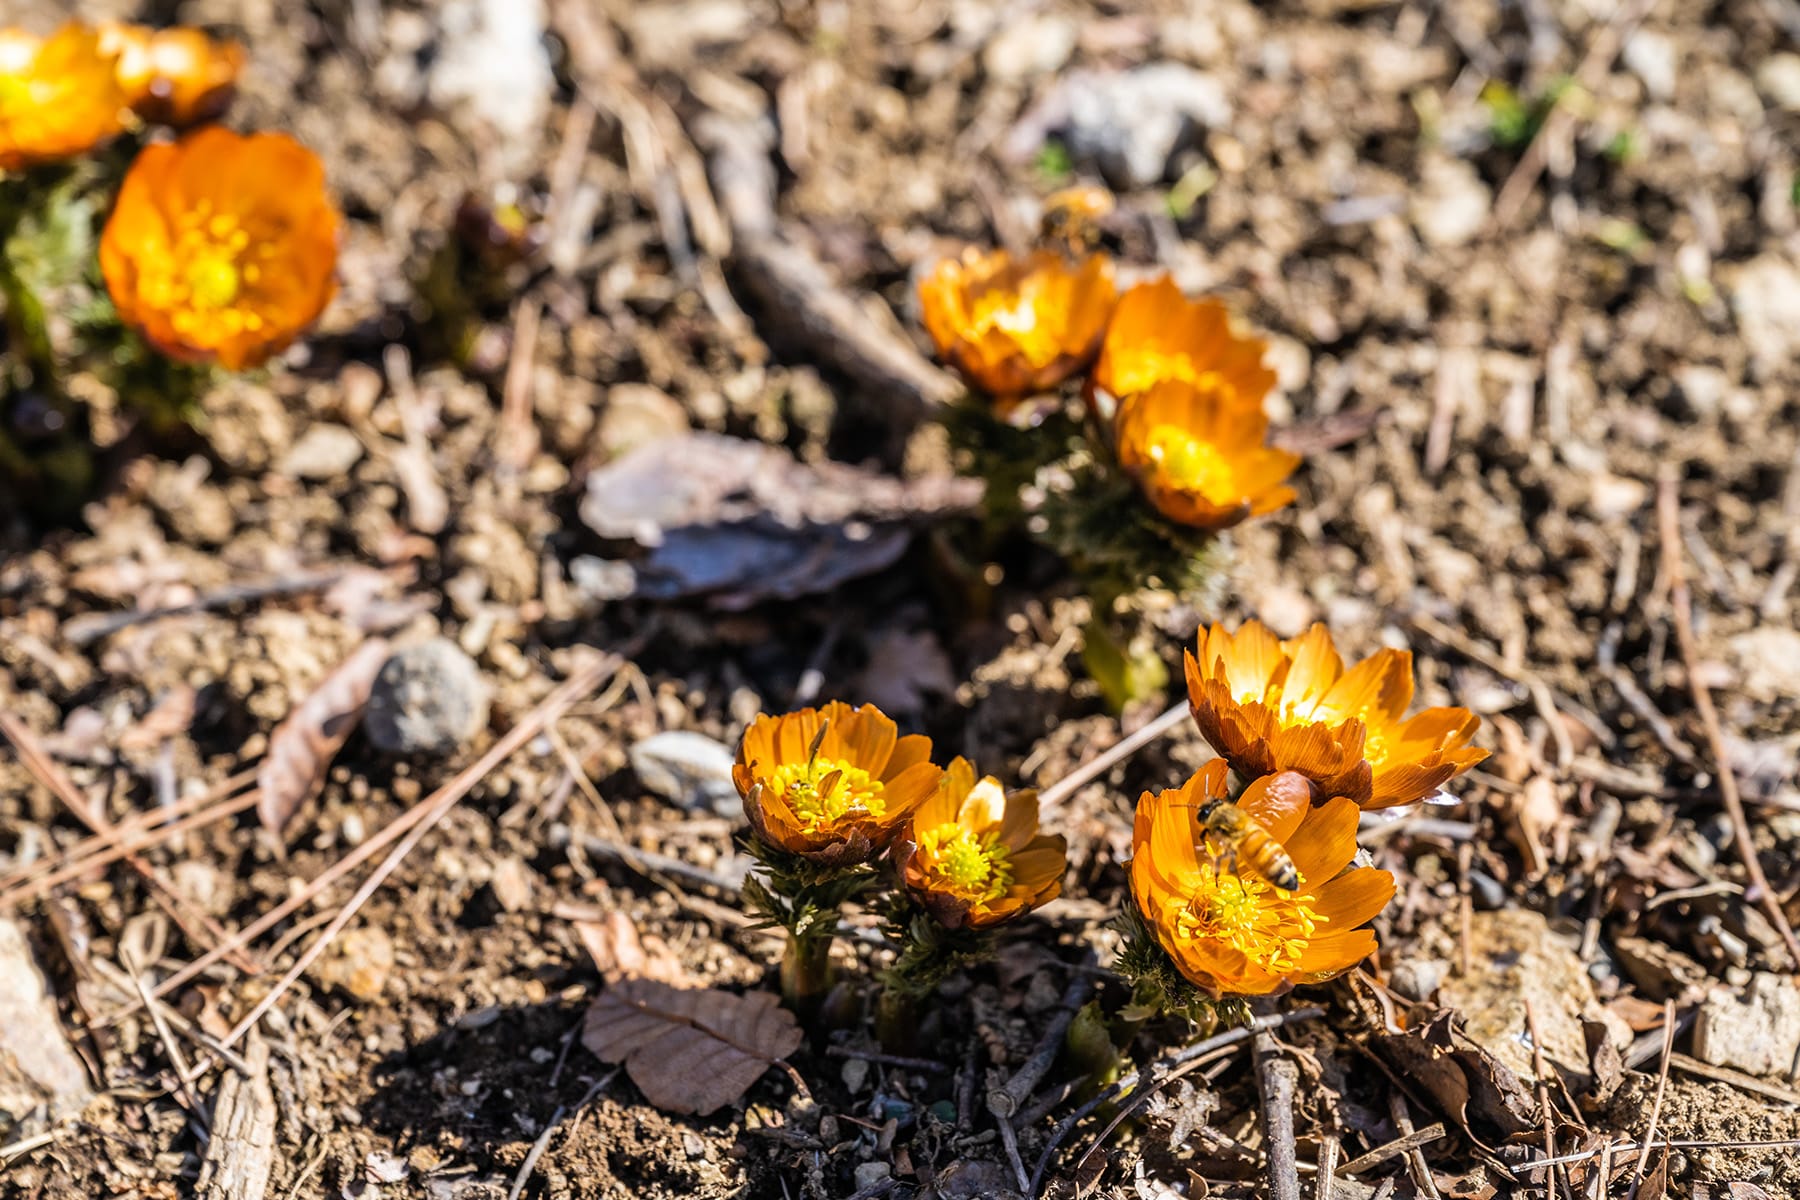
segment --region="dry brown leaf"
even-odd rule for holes
[[[693,982],[666,943],[654,935],[643,938],[632,920],[624,911],[614,909],[592,918],[579,918],[572,921],[572,925],[593,959],[602,977],[610,984],[629,978],[648,978],[679,987],[689,986]]]
[[[799,1049],[803,1035],[792,1013],[779,1007],[776,995],[760,991],[742,995],[711,989],[678,989],[650,979],[628,979],[607,988],[589,1010],[584,1023],[583,1044],[605,1063],[621,1063],[650,1104],[670,1113],[706,1115],[740,1098],[770,1065]]]
[[[280,839],[299,807],[321,789],[328,766],[361,719],[376,677],[389,656],[389,646],[384,638],[367,639],[310,693],[273,732],[268,752],[258,770],[258,814],[266,828]]]

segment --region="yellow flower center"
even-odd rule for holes
[[[167,255],[147,259],[139,286],[148,305],[167,314],[177,334],[200,345],[213,345],[240,334],[262,332],[265,318],[246,302],[246,290],[262,280],[264,263],[274,248],[264,243],[253,244],[251,234],[234,214],[217,211],[209,200],[201,200],[176,220],[174,242]]]
[[[1174,927],[1181,939],[1221,943],[1244,954],[1252,965],[1278,975],[1296,970],[1309,941],[1326,918],[1312,910],[1317,897],[1305,892],[1282,893],[1252,874],[1243,875],[1202,862],[1191,896],[1186,900],[1174,899]]]
[[[1363,757],[1373,767],[1382,766],[1387,760],[1390,753],[1386,728],[1372,724],[1368,726],[1364,744]]]
[[[815,756],[806,762],[782,764],[775,772],[772,786],[783,795],[809,833],[816,833],[851,817],[879,818],[885,813],[884,784],[866,771],[845,761]]]
[[[1151,429],[1146,448],[1147,455],[1160,469],[1169,482],[1183,490],[1200,494],[1213,504],[1225,506],[1238,502],[1242,497],[1231,465],[1214,444],[1179,426],[1160,423]]]
[[[1016,291],[996,287],[974,298],[970,315],[970,336],[976,340],[991,330],[999,330],[1009,335],[1025,358],[1035,366],[1047,365],[1059,357],[1063,349],[1057,332],[1044,318],[1046,299],[1044,282],[1035,277],[1028,277],[1021,281]]]
[[[952,822],[921,833],[920,843],[928,873],[942,889],[976,901],[991,901],[1005,894],[1014,877],[1007,850],[994,831],[978,835],[965,826]]]
[[[0,75],[0,114],[7,114],[17,111],[26,110],[34,106],[35,95],[32,85],[25,79],[15,75]]]
[[[215,310],[229,305],[237,296],[240,284],[239,272],[233,259],[223,254],[203,254],[190,265],[187,271],[187,281],[193,307],[203,310]]]

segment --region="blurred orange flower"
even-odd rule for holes
[[[1218,393],[1224,402],[1258,407],[1276,381],[1275,373],[1261,365],[1267,344],[1260,339],[1239,337],[1232,331],[1228,309],[1215,299],[1189,300],[1168,276],[1127,289],[1115,309],[1092,376],[1092,386],[1116,402],[1145,391],[1159,381],[1175,378]]]
[[[1300,456],[1264,445],[1269,423],[1258,402],[1249,405],[1215,382],[1200,384],[1169,377],[1126,399],[1119,410],[1115,426],[1117,459],[1157,509],[1173,521],[1207,530],[1220,530],[1291,504],[1297,493],[1283,483],[1300,462]]]
[[[109,140],[122,130],[128,102],[114,75],[115,55],[102,50],[97,31],[72,21],[46,40],[11,28],[0,33],[0,170],[9,171],[78,156]]]
[[[217,362],[233,371],[257,365],[283,348],[318,317],[332,297],[340,217],[326,194],[323,166],[315,155],[285,135],[265,133],[245,136],[210,126],[177,143],[146,146],[126,175],[101,241],[100,260],[107,288],[122,318],[165,354],[185,362]]]
[[[896,724],[873,705],[857,707],[835,701],[819,709],[809,708],[777,717],[759,715],[744,734],[733,775],[753,830],[766,845],[833,867],[847,867],[870,861],[889,845],[915,809],[936,790],[944,771],[930,762],[931,742],[922,735],[898,736]]]
[[[1133,897],[1147,927],[1184,977],[1213,996],[1271,994],[1298,984],[1323,981],[1361,961],[1377,949],[1373,931],[1363,927],[1391,901],[1396,887],[1392,874],[1368,866],[1346,870],[1355,856],[1359,809],[1349,799],[1337,798],[1316,806],[1282,804],[1266,778],[1250,784],[1237,804],[1285,848],[1300,876],[1300,889],[1285,893],[1248,870],[1240,874],[1224,866],[1196,823],[1196,811],[1208,800],[1226,795],[1226,763],[1215,758],[1181,788],[1143,795],[1137,805],[1130,870]]]
[[[117,55],[116,74],[132,108],[146,120],[181,127],[217,117],[229,104],[246,57],[243,48],[235,42],[215,40],[199,30],[182,27],[159,29],[123,22],[105,22],[99,30],[103,51]]]
[[[1346,670],[1324,625],[1316,624],[1297,638],[1282,641],[1256,621],[1248,621],[1233,635],[1217,624],[1199,634],[1197,652],[1184,656],[1191,712],[1203,736],[1241,775],[1249,778],[1291,769],[1313,780],[1316,796],[1345,796],[1372,810],[1420,801],[1489,754],[1469,745],[1480,718],[1463,707],[1428,708],[1407,719],[1414,689],[1410,652],[1386,647]]]
[[[984,253],[971,246],[959,257],[941,259],[920,284],[923,321],[942,358],[972,386],[1005,404],[1053,388],[1088,365],[1098,349],[1116,298],[1111,261],[1104,255],[1091,255],[1073,262],[1053,250],[1040,250],[1017,260],[1003,249]]]
[[[1066,838],[1039,833],[1037,793],[1027,790],[1007,794],[993,776],[977,779],[972,764],[960,757],[951,762],[938,789],[916,809],[893,854],[900,876],[911,895],[947,929],[991,927],[1044,905],[1059,895],[1066,864]]]

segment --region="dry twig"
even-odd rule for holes
[[[1294,1106],[1299,1077],[1298,1068],[1282,1051],[1273,1034],[1267,1028],[1257,1031],[1253,1041],[1253,1054],[1262,1105],[1271,1200],[1300,1200],[1300,1187],[1295,1152]]]
[[[1754,844],[1724,738],[1722,726],[1708,687],[1703,682],[1699,668],[1699,653],[1693,629],[1690,597],[1680,531],[1678,467],[1666,463],[1658,476],[1657,503],[1664,575],[1668,583],[1670,604],[1673,611],[1677,640],[1686,679],[1709,743],[1722,801],[1733,829],[1735,845],[1749,877],[1748,897],[1759,904],[1782,937],[1793,963],[1800,966],[1800,944],[1780,902],[1765,876]]]
[[[422,815],[323,931],[274,986],[222,1041],[231,1047],[269,1011],[350,922],[370,896],[383,885],[421,839],[480,781],[583,697],[589,694],[617,669],[624,659],[614,655],[602,655],[577,671],[507,733],[486,754],[423,803]]]
[[[24,723],[10,713],[0,709],[0,733],[14,746],[22,765],[90,830],[103,837],[116,837],[115,826],[98,807],[92,806],[66,773],[47,754],[38,738]],[[152,898],[196,945],[218,944],[228,938],[227,932],[176,889],[162,880],[142,857],[134,853],[125,856],[126,863],[152,887]],[[234,961],[249,974],[260,973],[262,966],[251,954],[233,950]]]
[[[1664,1022],[1664,1036],[1656,1090],[1644,1140],[1633,1173],[1628,1195],[1635,1197],[1648,1163],[1660,1116],[1670,1069],[1676,1025],[1673,1000],[1665,1001]]]
[[[1189,710],[1188,701],[1183,699],[1140,729],[1120,741],[1096,757],[1040,791],[1039,800],[1041,808],[1051,808],[1090,782],[1176,727]]]

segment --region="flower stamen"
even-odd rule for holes
[[[1006,849],[994,831],[978,834],[964,825],[951,822],[923,832],[919,840],[927,873],[951,891],[973,901],[993,900],[1005,894],[1013,880],[1013,869]]]
[[[773,787],[781,794],[810,833],[817,833],[854,816],[880,819],[885,813],[884,784],[867,771],[844,760],[821,757],[815,752],[805,763],[785,763],[776,768],[772,778]]]

